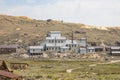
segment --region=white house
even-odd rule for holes
[[[43,46],[29,46],[28,51],[29,55],[41,55],[43,52]]]
[[[94,53],[95,51],[95,47],[89,46],[87,48],[87,52],[90,53]]]

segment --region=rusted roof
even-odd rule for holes
[[[0,48],[17,48],[19,46],[17,45],[0,45]]]
[[[22,77],[16,74],[13,74],[13,73],[0,70],[0,75],[8,78],[12,79],[16,78],[14,79],[18,78]]]

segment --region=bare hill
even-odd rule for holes
[[[104,41],[106,44],[111,45],[111,44],[113,45],[116,41],[120,41],[120,28],[118,27],[111,28],[107,27],[108,28],[102,27],[96,27],[83,24],[67,23],[60,21],[50,20],[46,21],[42,20],[37,20],[33,19],[23,16],[16,16],[0,15],[0,44],[13,44],[17,43],[18,44],[23,44],[27,46],[28,45],[39,44],[39,41],[45,38],[45,36],[48,31],[52,31],[56,30],[58,31],[62,31],[62,34],[68,38],[70,38],[72,29],[74,33],[74,38],[77,39],[81,39],[79,38],[87,36],[88,41],[91,42],[98,42]]]

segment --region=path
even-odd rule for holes
[[[98,64],[110,64],[118,62],[120,62],[120,60],[112,60],[112,61],[105,63],[99,63],[88,65],[91,67],[96,66]],[[82,67],[76,67],[78,68],[68,69],[65,71],[68,73],[70,73],[74,70],[81,68]]]

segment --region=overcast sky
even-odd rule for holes
[[[73,22],[82,23],[90,25],[99,26],[120,26],[120,0],[0,0],[0,14],[14,15],[17,16],[27,16],[36,19],[44,20],[49,19],[62,20],[66,22]]]

